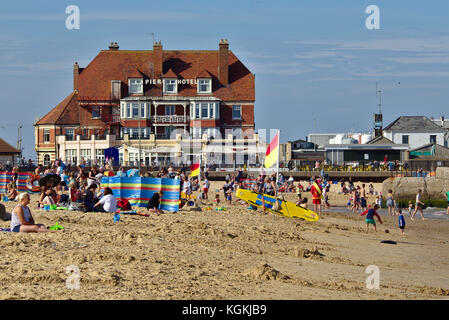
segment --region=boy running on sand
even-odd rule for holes
[[[377,232],[375,220],[374,222],[374,216],[376,216],[380,223],[383,224],[383,223],[380,217],[377,213],[376,211],[380,208],[379,207],[376,203],[372,206],[374,207],[367,210],[360,214],[360,216],[362,216],[366,214],[366,228],[365,232],[368,233],[369,228],[369,224],[372,224],[374,228],[374,231]]]

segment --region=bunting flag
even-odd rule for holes
[[[191,174],[190,172],[190,177],[194,177],[199,176],[200,172],[200,162],[197,163],[190,166]]]
[[[267,149],[266,153],[265,162],[265,168],[269,168],[273,166],[278,160],[279,144],[279,131],[278,131],[275,136],[270,143],[270,144]]]
[[[27,186],[27,180],[33,175],[29,173],[20,173],[19,171],[18,175],[18,179],[17,188],[18,192],[24,192],[29,191],[29,190]],[[0,172],[0,193],[6,193],[7,191],[7,186],[12,180],[13,173],[9,172]]]
[[[149,201],[155,192],[162,190],[164,193],[160,202],[160,209],[168,211],[175,212],[179,210],[180,184],[180,179],[167,179],[142,177],[119,177],[102,177],[101,187],[103,191],[105,187],[110,187],[117,200],[126,199],[133,206],[146,207]]]

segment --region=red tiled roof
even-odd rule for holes
[[[79,112],[77,100],[77,95],[76,91],[74,91],[60,103],[36,123],[37,125],[50,124],[60,124],[58,125],[67,124],[79,124]]]
[[[19,154],[20,152],[20,151],[12,146],[8,143],[2,139],[0,137],[0,154],[8,154],[15,153]]]
[[[226,87],[218,81],[219,50],[201,51],[175,51],[163,50],[163,74],[171,69],[178,79],[196,79],[198,74],[204,70],[208,70],[213,81],[212,95],[224,101],[255,101],[255,77],[232,52],[228,52],[229,72],[229,83]],[[139,76],[145,79],[154,79],[154,59],[152,50],[142,51],[114,50],[102,50],[79,75],[79,100],[109,100],[111,92],[111,80],[121,80],[123,85],[127,87],[129,78]],[[178,84],[178,96],[197,96],[197,88],[195,84]],[[144,96],[162,96],[162,84],[144,84]]]
[[[206,70],[204,69],[198,73],[196,77],[197,78],[211,78],[211,74]]]
[[[165,78],[178,78],[178,76],[174,73],[172,69],[171,68],[162,76]]]

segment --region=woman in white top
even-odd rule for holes
[[[104,194],[102,198],[94,205],[96,213],[97,212],[103,212],[116,213],[117,211],[117,201],[112,192],[112,189],[108,187],[107,186],[104,190]]]
[[[18,197],[19,203],[13,210],[11,216],[11,231],[14,232],[59,232],[64,230],[50,230],[46,228],[44,224],[35,224],[35,223],[28,205],[30,202],[30,197],[28,193],[20,193]]]

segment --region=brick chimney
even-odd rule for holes
[[[163,72],[163,48],[160,41],[158,42],[160,43],[155,42],[153,46],[153,53],[154,73],[154,77],[157,78],[161,77]]]
[[[116,41],[114,44],[112,41],[109,47],[109,50],[114,51],[115,51],[119,50],[119,46]]]
[[[228,70],[229,66],[228,59],[229,44],[227,40],[225,39],[221,39],[219,43],[219,52],[218,73],[218,78],[221,84],[225,85],[224,86],[228,85],[228,75],[229,71]]]
[[[78,88],[79,72],[79,66],[77,62],[75,62],[73,66],[73,88],[74,92],[76,90],[77,92]]]

